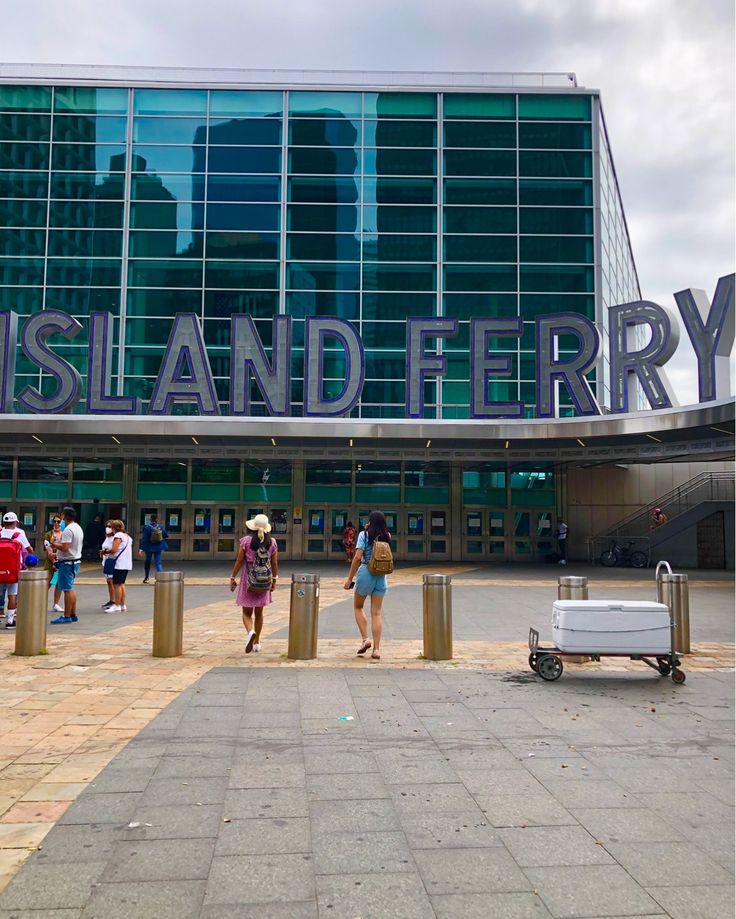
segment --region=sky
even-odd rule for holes
[[[734,6],[732,0],[423,0],[213,0],[196,4],[186,0],[32,0],[0,0],[6,11],[0,36],[0,61],[202,67],[515,72],[575,72],[579,85],[600,90],[643,296],[676,311],[673,293],[687,287],[703,288],[711,298],[718,278],[734,271]],[[697,402],[694,356],[683,329],[679,349],[666,367],[681,405]]]

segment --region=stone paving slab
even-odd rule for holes
[[[594,738],[596,718],[612,708],[635,719],[654,699],[655,715],[731,704],[732,687],[705,672],[681,688],[623,673],[614,681],[581,683],[572,688],[511,680],[501,672],[442,669],[318,670],[232,666],[209,671],[134,737],[62,816],[0,896],[0,917],[206,917],[429,917],[505,917],[572,919],[699,916],[726,919],[733,915],[733,865],[714,855],[714,837],[694,835],[681,813],[703,834],[718,804],[723,835],[731,831],[724,802],[697,786],[705,775],[723,796],[733,781],[733,765],[720,756],[726,720],[716,718],[710,735],[678,757],[676,740],[646,742],[637,734],[601,745],[585,736],[588,726]],[[547,735],[507,734],[508,718],[453,734],[416,732],[414,719],[474,717],[481,707],[526,718],[548,712]],[[286,711],[307,711],[317,699],[322,710],[319,727],[304,718],[271,730],[249,726],[255,713],[282,696]],[[630,793],[638,770],[647,789],[663,754],[679,781],[690,779],[690,791]],[[362,721],[393,714],[405,721],[402,734],[367,738]],[[566,733],[565,709],[590,713],[572,743]],[[220,709],[229,737],[212,738],[209,710]],[[240,697],[240,706],[217,706],[222,695]],[[354,721],[338,721],[343,711],[355,711]],[[543,741],[556,755],[539,756]],[[210,777],[201,763],[213,764]]]

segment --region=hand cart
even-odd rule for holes
[[[530,668],[544,680],[550,682],[559,679],[563,672],[563,657],[580,657],[582,651],[562,651],[555,647],[540,647],[539,642],[539,631],[530,627],[528,644],[530,652],[528,660]],[[670,676],[674,684],[683,684],[687,678],[685,672],[679,668],[681,662],[675,649],[674,632],[674,621],[670,619],[670,632],[671,640],[669,653],[665,655],[645,655],[633,654],[628,651],[618,654],[610,652],[599,654],[584,652],[585,656],[594,661],[600,661],[601,657],[624,657],[642,662],[656,670],[663,676]]]

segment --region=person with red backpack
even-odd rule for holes
[[[25,559],[31,548],[30,544],[24,532],[18,525],[18,518],[14,512],[6,512],[2,519],[3,526],[0,530],[0,606],[2,606],[7,592],[7,607],[5,629],[15,629],[16,621],[17,597],[20,572],[25,566]]]

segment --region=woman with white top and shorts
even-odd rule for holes
[[[371,659],[380,660],[380,650],[382,631],[382,609],[383,601],[388,589],[387,575],[371,575],[368,566],[372,553],[372,547],[376,540],[390,544],[391,538],[384,515],[379,511],[373,511],[369,516],[367,525],[358,537],[349,573],[344,585],[345,591],[354,588],[354,611],[356,622],[363,642],[357,653],[360,657],[373,647]],[[363,609],[367,595],[371,597],[371,628],[373,643],[368,639],[367,619]]]
[[[131,536],[125,532],[125,526],[122,520],[116,520],[109,521],[113,532],[113,539],[110,548],[104,551],[104,556],[115,558],[115,567],[112,577],[113,604],[105,609],[109,613],[127,611],[126,598],[126,589],[125,584],[128,572],[132,570],[133,564],[132,545],[133,541]]]

